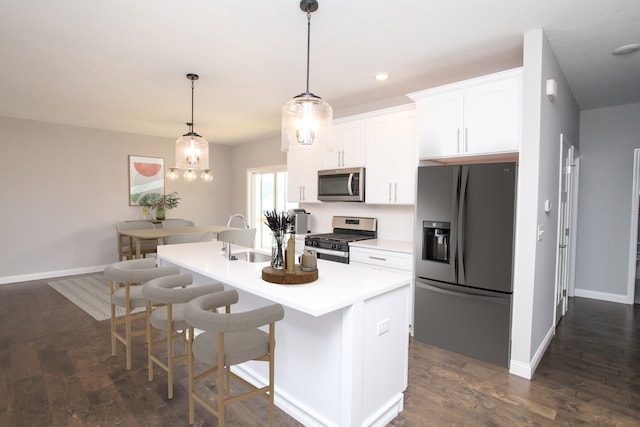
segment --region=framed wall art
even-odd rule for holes
[[[129,155],[129,205],[134,206],[139,206],[139,200],[143,195],[153,193],[160,195],[164,194],[164,158]]]

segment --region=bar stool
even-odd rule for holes
[[[131,313],[132,309],[146,307],[147,300],[142,293],[142,286],[135,286],[143,284],[152,279],[163,276],[180,273],[178,266],[156,267],[156,260],[152,258],[116,262],[106,267],[104,273],[106,278],[111,281],[111,337],[112,357],[116,356],[116,339],[124,344],[126,352],[126,370],[131,369],[131,340],[133,336],[146,336],[146,311],[134,314]],[[139,319],[145,319],[145,329],[132,330],[132,322]],[[125,308],[125,314],[124,319],[117,319],[115,312],[116,306]],[[121,324],[125,325],[124,335],[116,329]],[[116,289],[116,283],[120,283],[120,287]]]
[[[269,425],[274,426],[274,373],[275,323],[284,317],[283,307],[279,304],[274,304],[249,311],[234,313],[229,313],[231,305],[238,301],[238,293],[234,289],[197,297],[187,304],[184,310],[184,316],[189,326],[189,424],[194,424],[194,400],[218,418],[218,427],[224,427],[225,422],[224,411],[225,406],[235,401],[258,395],[265,397],[269,402]],[[269,383],[262,387],[257,387],[232,372],[230,367],[250,360],[265,361],[269,364]],[[217,390],[217,406],[212,405],[202,394],[195,392],[195,384],[213,374]],[[249,391],[231,396],[229,382],[231,377],[248,387]],[[213,367],[195,376],[195,359]],[[194,338],[194,327],[206,331]],[[216,313],[217,309],[226,305],[226,313]],[[262,331],[259,327],[268,325],[268,332]]]
[[[186,303],[200,296],[224,290],[222,283],[213,283],[204,285],[192,286],[192,274],[187,273],[160,277],[146,282],[143,286],[143,294],[147,301],[147,311],[148,325],[147,329],[148,363],[148,380],[153,382],[153,369],[154,363],[168,373],[168,399],[173,399],[173,364],[179,361],[187,361],[188,356],[186,342],[188,325],[184,319],[183,310]],[[167,343],[167,358],[166,362],[154,353],[154,349]],[[180,356],[175,355],[174,341],[182,337],[183,350]],[[156,333],[163,334],[164,338],[153,341]]]

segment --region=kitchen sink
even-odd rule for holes
[[[267,254],[262,253],[253,251],[241,251],[243,252],[232,253],[231,255],[237,259],[253,263],[258,263],[267,262],[271,261],[271,256]]]

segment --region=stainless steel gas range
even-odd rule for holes
[[[305,248],[316,252],[318,258],[344,263],[349,263],[349,242],[373,239],[377,238],[377,218],[333,216],[332,223],[333,232],[324,234],[313,234],[305,236]]]

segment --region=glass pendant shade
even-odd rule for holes
[[[174,168],[170,168],[169,171],[166,176],[167,176],[168,179],[174,181],[179,179],[179,172]]]
[[[201,180],[208,183],[213,181],[213,174],[209,171],[211,170],[205,170],[201,175]]]
[[[177,140],[175,146],[175,155],[176,163],[175,168],[183,170],[205,170],[209,169],[209,143],[202,137],[194,132],[189,132]]]
[[[321,98],[310,93],[305,93],[295,97],[286,103],[282,110],[282,141],[281,150],[286,151],[295,146],[309,146],[315,144],[322,146],[326,144],[331,132],[333,117],[332,107]]]
[[[184,180],[188,182],[192,182],[196,180],[197,176],[197,174],[195,171],[191,170],[186,170],[183,175]]]

